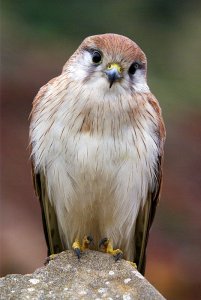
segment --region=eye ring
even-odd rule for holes
[[[135,63],[132,63],[128,71],[128,72],[130,75],[134,75],[137,69],[140,69],[141,67],[140,63],[136,62],[133,62]]]
[[[95,49],[92,53],[92,62],[95,64],[100,64],[102,61],[102,56],[100,52],[96,50]]]

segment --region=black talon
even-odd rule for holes
[[[114,255],[115,261],[116,262],[119,260],[123,258],[123,253],[121,252],[117,253],[119,254]]]
[[[93,237],[89,235],[88,237],[87,235],[87,239],[89,243],[90,246],[91,244],[94,245]]]
[[[99,243],[99,248],[103,247],[101,246],[106,246],[106,243],[108,243],[108,238],[103,238]]]
[[[81,256],[81,252],[79,248],[75,248],[74,251],[78,258],[78,260],[79,260]]]

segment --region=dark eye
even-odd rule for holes
[[[131,73],[131,75],[135,74],[136,70],[142,67],[141,66],[139,63],[135,62],[133,63],[132,63],[128,71],[130,75]]]
[[[97,64],[101,62],[102,58],[101,53],[98,51],[94,51],[92,54],[92,59],[93,63]]]

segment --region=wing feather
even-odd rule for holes
[[[143,274],[145,273],[146,259],[146,249],[149,235],[149,231],[153,222],[153,221],[155,214],[157,205],[159,201],[159,197],[160,193],[162,176],[161,161],[161,157],[159,157],[158,160],[157,181],[156,186],[155,184],[155,189],[153,192],[149,191],[148,193],[146,202],[143,208],[140,209],[136,223],[135,238],[135,243],[136,247],[135,252],[135,260],[134,260],[137,265],[138,271]]]
[[[35,190],[40,202],[42,216],[43,226],[46,241],[48,250],[48,256],[52,254],[58,253],[64,250],[64,248],[62,244],[59,231],[57,219],[54,207],[51,205],[47,192],[46,182],[44,174],[40,173],[35,173],[34,170],[33,161],[32,163],[32,173],[34,185]]]
[[[58,253],[64,250],[61,240],[55,210],[50,201],[48,196],[46,180],[45,176],[42,171],[40,172],[35,172],[34,160],[33,157],[31,161],[32,167],[32,174],[35,191],[38,198],[39,198],[42,216],[43,226],[46,242],[48,250],[48,255]],[[45,96],[50,86],[56,81],[58,77],[54,77],[56,78],[51,79],[48,83],[41,88],[34,99],[32,111],[30,117],[33,118],[33,114],[36,109],[37,111],[37,106],[40,102]],[[32,147],[32,145],[29,146]]]
[[[143,274],[145,273],[146,259],[146,249],[149,235],[149,231],[153,222],[156,210],[160,197],[162,178],[162,168],[164,152],[164,143],[166,134],[164,125],[161,113],[161,110],[158,104],[158,101],[153,97],[148,99],[150,104],[153,108],[157,114],[159,122],[158,129],[158,141],[159,153],[157,161],[155,173],[156,179],[154,190],[149,190],[147,195],[147,199],[144,207],[140,209],[136,222],[135,237],[134,236],[135,242],[135,258],[134,260],[137,265],[138,271]]]

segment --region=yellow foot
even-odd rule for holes
[[[45,259],[44,265],[46,265],[50,262],[48,261],[54,260],[57,256],[59,254],[53,254],[49,256]]]
[[[104,252],[107,253],[112,254],[115,259],[115,261],[116,261],[122,258],[123,256],[123,252],[119,249],[113,249],[113,246],[112,241],[107,238],[105,238],[101,240],[99,244],[99,248]]]
[[[89,247],[93,242],[93,238],[91,236],[87,236],[85,235],[82,241],[82,244],[80,244],[79,239],[76,239],[74,243],[72,244],[72,248],[77,256],[78,258],[79,260],[81,256],[81,254],[84,250],[89,249]]]

